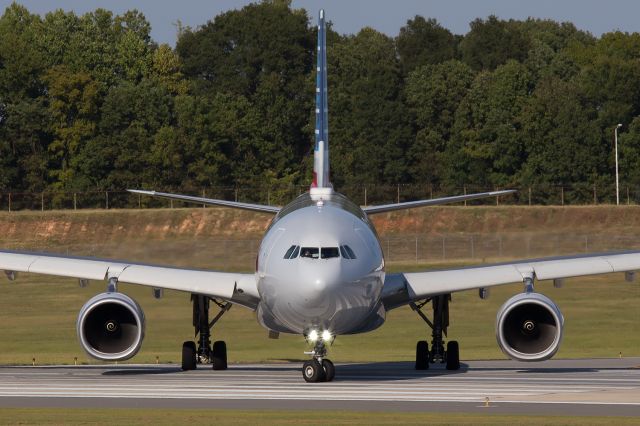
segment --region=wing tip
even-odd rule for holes
[[[127,189],[128,192],[133,193],[147,195],[155,195],[156,193],[156,191],[143,190],[131,189]]]

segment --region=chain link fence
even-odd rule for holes
[[[443,187],[429,184],[367,185],[354,185],[335,188],[362,206],[400,202],[506,189],[517,189],[516,193],[511,195],[465,202],[464,205],[589,205],[616,204],[616,185],[577,183],[568,185],[535,185],[523,187],[491,188],[481,186]],[[25,210],[141,208],[184,207],[185,203],[161,199],[130,193],[124,190],[98,190],[94,191],[45,191],[37,193],[29,192],[0,192],[0,210],[8,211]],[[260,203],[270,205],[283,205],[308,190],[308,186],[290,185],[286,186],[188,188],[166,188],[160,190],[167,192],[186,194],[225,200]],[[621,184],[618,192],[620,204],[640,204],[640,186]]]
[[[520,259],[622,250],[640,249],[640,235],[608,235],[586,234],[578,235],[551,233],[530,234],[463,234],[399,236],[382,237],[380,241],[387,263],[418,264],[440,264],[455,263],[476,264]],[[154,241],[138,241],[65,244],[63,252],[58,245],[51,250],[65,254],[102,257],[130,257],[141,262],[156,262],[160,259],[170,259],[175,265],[214,268],[231,268],[239,270],[251,270],[254,266],[257,253],[261,241],[257,239],[205,239]],[[12,249],[42,249],[43,240],[24,240],[18,241],[3,241],[3,246]]]

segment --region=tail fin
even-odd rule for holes
[[[319,13],[317,55],[316,107],[315,147],[314,154],[314,167],[312,188],[333,188],[329,181],[329,148],[328,125],[328,104],[326,54],[326,32],[324,10],[321,9]]]

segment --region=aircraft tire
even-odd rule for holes
[[[315,358],[311,360],[307,361],[303,364],[302,373],[305,381],[311,383],[320,382],[324,380],[325,375],[324,370],[320,364]]]
[[[182,371],[195,370],[196,368],[196,347],[195,342],[191,341],[187,341],[183,343],[182,350]]]
[[[416,345],[416,353],[415,370],[425,370],[429,369],[429,356],[428,343],[425,341],[418,341]]]
[[[446,364],[446,370],[460,370],[459,349],[459,345],[457,341],[450,341],[447,343]]]
[[[329,360],[325,358],[322,362],[322,366],[324,371],[325,381],[329,382],[333,381],[333,380],[335,376],[335,367],[333,363]]]
[[[215,341],[212,348],[212,357],[211,355],[212,369],[215,370],[227,370],[227,354],[226,345],[225,341]]]

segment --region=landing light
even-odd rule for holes
[[[314,342],[318,340],[319,335],[317,330],[311,330],[308,335],[308,337],[309,341]]]
[[[332,335],[331,334],[328,330],[324,330],[322,333],[322,340],[326,342],[330,341],[332,339]]]

